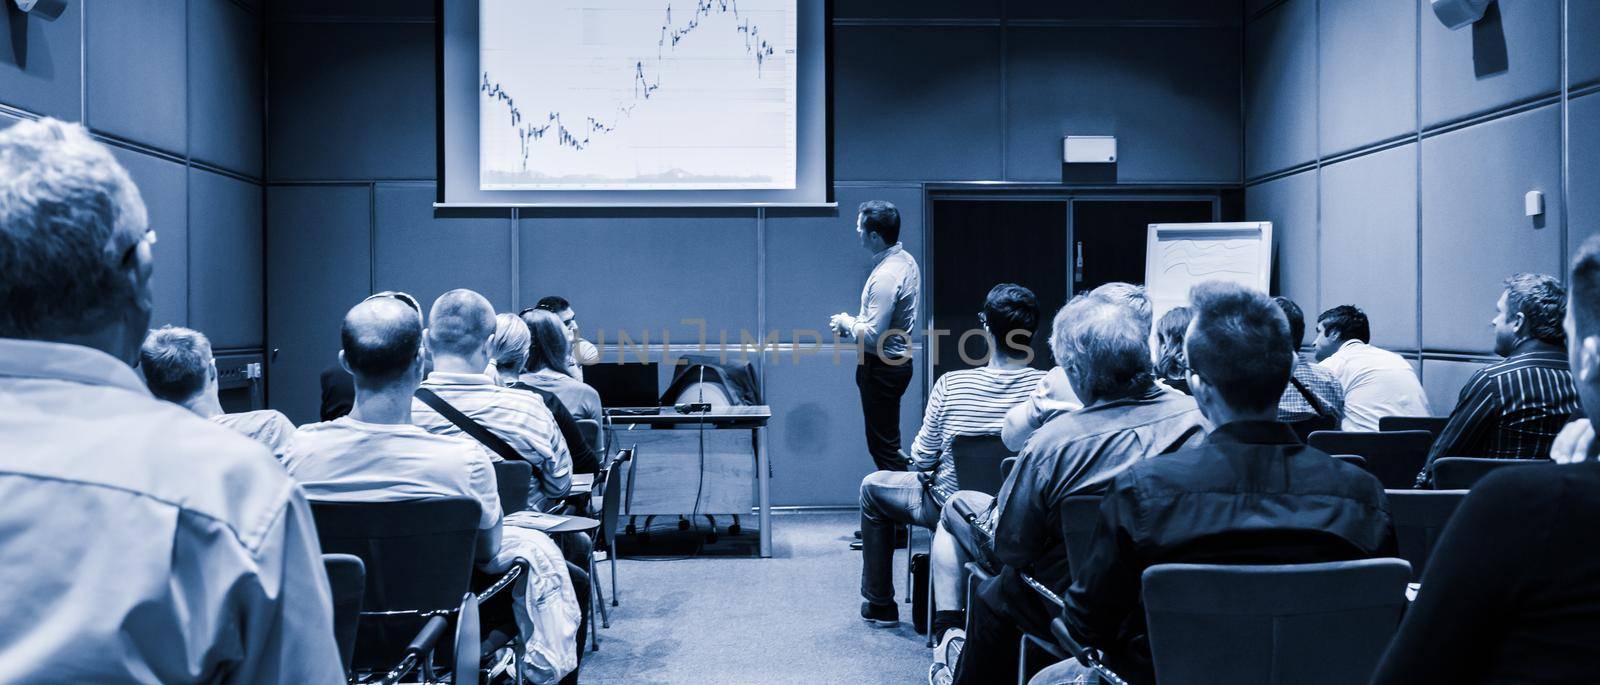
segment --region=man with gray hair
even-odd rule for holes
[[[0,130],[0,405],[0,501],[0,529],[7,531],[0,558],[7,577],[0,585],[0,682],[343,683],[345,676],[333,633],[331,599],[311,512],[300,490],[261,444],[153,397],[133,368],[150,322],[154,234],[138,191],[112,155],[80,126],[47,119]]]
[[[218,374],[210,343],[205,335],[192,329],[167,325],[150,332],[140,350],[139,367],[153,395],[161,399],[183,406],[201,417],[230,428],[265,445],[281,460],[285,450],[295,434],[295,426],[283,413],[270,409],[226,414],[220,404]]]
[[[1023,571],[1059,594],[1070,581],[1058,517],[1062,501],[1069,496],[1101,493],[1116,475],[1139,461],[1199,443],[1207,430],[1194,398],[1158,387],[1150,364],[1149,318],[1126,304],[1102,295],[1090,295],[1070,301],[1055,321],[1051,338],[1052,351],[1084,408],[1054,417],[1030,438],[997,498],[970,492],[958,493],[946,508],[941,524],[953,529],[966,523],[992,532],[993,559],[984,559],[996,573],[994,578],[981,585],[967,620],[971,629],[957,665],[935,663],[930,678],[935,682],[1011,682],[1017,679],[1017,648],[1021,630],[1048,636],[1052,611],[1019,577]],[[961,514],[963,507],[972,513],[970,521]]]

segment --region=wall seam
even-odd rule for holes
[[[999,94],[998,102],[999,114],[999,144],[1000,180],[1009,180],[1008,153],[1009,84],[1008,73],[1008,27],[1007,16],[1009,8],[1006,0],[1000,0],[1000,13],[998,57],[999,76],[998,80]]]
[[[522,308],[520,299],[521,291],[520,222],[520,208],[512,208],[510,215],[510,269],[511,273],[510,294],[510,310],[520,314]]]
[[[767,249],[766,238],[767,222],[766,207],[757,207],[755,212],[756,228],[755,242],[756,256],[756,285],[755,292],[758,335],[765,341],[767,328],[766,294],[767,284]],[[759,381],[759,391],[763,402],[767,401],[767,381],[765,369],[767,355],[764,348],[756,363],[757,377]],[[771,453],[768,457],[770,469]]]
[[[1418,382],[1425,381],[1425,366],[1422,362],[1426,357],[1420,352],[1424,347],[1424,287],[1423,272],[1424,268],[1423,199],[1423,152],[1421,148],[1422,136],[1422,65],[1421,61],[1422,43],[1422,28],[1420,4],[1413,3],[1414,29],[1414,121],[1416,141],[1414,182],[1416,206],[1416,257],[1416,310],[1415,323],[1416,346],[1419,351]]]
[[[1560,66],[1560,198],[1562,213],[1560,225],[1561,238],[1560,242],[1561,272],[1557,277],[1564,283],[1568,283],[1567,265],[1570,261],[1570,173],[1570,69],[1569,59],[1570,39],[1570,0],[1565,0],[1561,3]]]
[[[369,268],[369,294],[377,292],[376,271],[378,258],[377,249],[377,235],[376,198],[377,182],[370,182],[367,186],[369,194],[369,224],[368,228]]]
[[[1316,293],[1318,309],[1325,309],[1323,291],[1323,270],[1322,171],[1323,167],[1322,152],[1322,70],[1321,35],[1322,31],[1321,0],[1315,0],[1313,8],[1314,66],[1314,86],[1315,90],[1314,105],[1315,146],[1314,155],[1316,195],[1316,240],[1317,286]]]

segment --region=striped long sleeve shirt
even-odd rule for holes
[[[431,390],[462,413],[476,421],[506,442],[533,465],[537,473],[536,482],[531,483],[528,505],[530,509],[543,510],[550,501],[567,495],[571,484],[572,462],[566,443],[541,397],[534,393],[498,386],[487,375],[434,372],[420,386]],[[450,421],[419,400],[413,399],[412,422],[431,433],[442,435],[456,435],[472,440]],[[501,460],[498,455],[483,447],[493,461]]]
[[[1553,441],[1561,429],[1581,408],[1565,352],[1555,346],[1531,340],[1523,344],[1506,359],[1478,370],[1462,390],[1456,407],[1428,455],[1428,467],[1419,476],[1418,483],[1425,483],[1430,476],[1432,462],[1440,457],[1459,456],[1512,459],[1547,458]]]
[[[963,435],[998,435],[1008,410],[1026,400],[1044,376],[1044,371],[1027,367],[1011,370],[981,367],[948,372],[939,377],[930,393],[923,423],[912,448],[912,468],[922,470],[936,468],[934,494],[942,503],[959,489],[953,459],[947,452],[951,439]]]

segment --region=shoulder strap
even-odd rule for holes
[[[1291,371],[1290,382],[1312,407],[1319,416],[1332,417],[1336,415],[1317,395],[1309,390],[1300,379],[1296,378]]]
[[[507,461],[528,461],[519,453],[503,439],[457,409],[428,388],[418,388],[414,396],[436,411],[465,433]],[[532,465],[535,480],[541,477],[537,467]]]

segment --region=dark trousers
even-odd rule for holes
[[[1001,573],[980,585],[968,607],[968,632],[953,678],[953,685],[980,683],[1013,683],[1018,681],[1019,644],[1024,629],[1037,636],[1048,636],[1053,607],[1047,607],[1044,600],[1024,593],[1032,593],[1024,586],[1019,589],[1020,579],[1011,568],[1003,568]]]
[[[855,378],[860,394],[865,426],[866,443],[877,470],[902,471],[907,470],[907,464],[900,452],[900,414],[901,398],[908,387],[913,373],[912,360],[907,357],[893,365],[870,353],[866,353],[862,364],[858,365]]]

